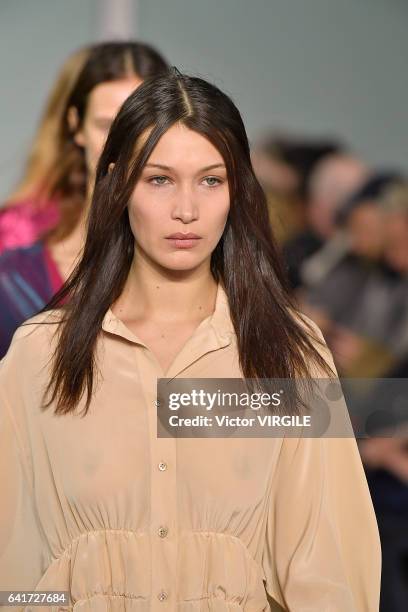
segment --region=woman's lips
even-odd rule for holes
[[[171,243],[174,248],[181,249],[188,249],[196,246],[201,238],[200,236],[191,233],[185,234],[179,233],[175,233],[165,238]]]
[[[188,249],[193,247],[196,246],[201,238],[189,238],[191,239],[182,238],[184,239],[170,238],[165,239],[170,243],[173,247],[181,249]]]

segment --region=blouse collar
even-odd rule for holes
[[[201,322],[194,332],[194,336],[209,328],[215,333],[220,348],[229,344],[233,335],[235,333],[230,314],[228,299],[227,295],[221,283],[218,282],[215,306],[214,312]],[[102,323],[102,329],[106,332],[123,338],[131,342],[148,348],[146,344],[117,317],[109,307],[104,317]]]

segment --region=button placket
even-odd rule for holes
[[[149,360],[149,373],[146,377],[145,391],[147,403],[147,415],[149,426],[151,478],[150,496],[151,518],[151,555],[152,565],[151,592],[157,597],[156,601],[160,608],[167,609],[176,605],[177,565],[178,554],[177,517],[176,448],[176,440],[172,438],[157,438],[157,409],[152,409],[152,405],[157,407],[157,378],[162,375],[155,366],[154,359]],[[145,373],[147,368],[145,362],[144,367]]]
[[[177,471],[176,460],[177,438],[171,437],[157,438],[157,409],[160,404],[157,398],[157,381],[159,377],[172,378],[187,370],[192,363],[206,354],[228,344],[229,340],[220,341],[214,330],[202,327],[186,344],[177,356],[165,375],[153,353],[148,350],[138,355],[143,355],[144,392],[147,403],[147,416],[149,425],[151,480],[150,494],[151,522],[151,561],[152,565],[151,592],[156,593],[161,606],[175,608],[177,604],[178,564],[178,543]],[[162,461],[165,457],[168,463]]]
[[[176,593],[172,591],[177,583],[177,550],[178,546],[177,529],[177,505],[176,476],[174,468],[176,455],[174,438],[156,438],[157,428],[151,441],[152,463],[152,485],[151,489],[152,527],[154,531],[152,535],[152,557],[154,570],[152,578],[154,591],[158,593],[159,601],[166,605],[175,604]],[[171,458],[171,471],[167,463],[159,459],[164,456]],[[155,419],[155,428],[158,423]],[[160,464],[161,468],[157,469]]]

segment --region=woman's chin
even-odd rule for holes
[[[201,268],[204,266],[210,268],[210,258],[205,259],[193,257],[189,257],[184,255],[180,256],[177,253],[175,256],[170,258],[166,258],[157,263],[165,270],[170,273],[175,272],[185,273],[194,272],[197,268]]]

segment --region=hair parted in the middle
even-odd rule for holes
[[[135,239],[130,228],[127,205],[143,168],[159,140],[167,130],[178,122],[208,139],[221,154],[226,164],[230,195],[230,208],[224,232],[211,257],[211,271],[214,277],[225,289],[236,334],[241,368],[246,378],[293,378],[297,376],[309,377],[311,360],[327,373],[332,371],[315,346],[312,330],[298,312],[291,294],[269,222],[265,195],[253,171],[248,140],[240,114],[232,100],[215,86],[200,78],[181,74],[172,69],[162,75],[148,79],[125,101],[112,125],[98,165],[87,236],[82,259],[71,276],[46,308],[58,308],[65,301],[58,345],[54,356],[52,376],[48,390],[50,394],[49,405],[56,400],[56,414],[72,411],[86,391],[86,411],[91,399],[94,380],[96,343],[105,313],[118,298],[123,290],[134,255]]]

